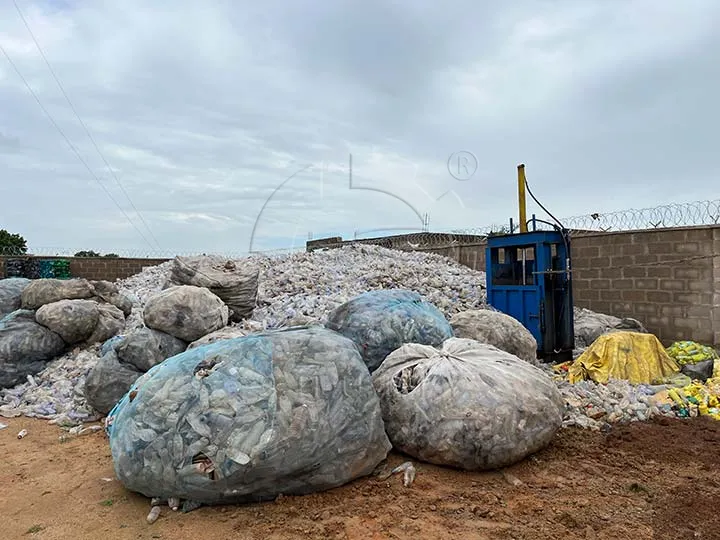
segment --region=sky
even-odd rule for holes
[[[720,163],[715,157],[720,106],[720,32],[720,3],[715,0],[508,0],[504,2],[401,0],[203,1],[7,0],[0,5],[0,227],[22,235],[37,253],[53,249],[142,254],[240,253],[302,247],[309,238],[339,236],[348,239],[422,230],[426,221],[430,231],[464,230],[517,221],[517,165],[524,162],[531,191],[554,216],[565,217],[720,198]],[[547,218],[531,200],[527,211]]]

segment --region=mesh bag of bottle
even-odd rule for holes
[[[387,289],[367,292],[356,297],[338,307],[329,314],[326,326],[353,340],[357,345],[368,368],[372,373],[383,361],[387,355],[405,343],[415,343],[427,345],[440,345],[444,340],[453,336],[453,329],[440,310],[432,304],[427,302],[416,292],[400,289]]]
[[[333,488],[372,472],[392,448],[385,433],[379,402],[368,372],[353,342],[336,333],[317,326],[261,333],[200,346],[170,358],[140,377],[109,415],[106,422],[115,471],[120,481],[129,489],[150,497],[177,498],[203,505],[265,500],[281,494],[304,494]]]
[[[440,348],[409,343],[390,354],[371,377],[379,396],[388,435],[395,448],[421,461],[468,470],[491,470],[511,465],[544,448],[553,438],[562,425],[564,401],[551,378],[540,369],[517,357],[491,345],[464,338],[450,338]]]

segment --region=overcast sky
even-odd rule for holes
[[[716,0],[508,0],[504,2],[403,0],[167,1],[16,0],[31,35],[11,0],[0,3],[0,149],[0,227],[24,235],[31,247],[77,249],[232,253],[303,245],[308,237],[391,234],[395,228],[422,228],[422,216],[429,212],[430,230],[460,229],[502,223],[517,214],[516,165],[525,163],[529,184],[542,203],[558,217],[720,197],[720,164],[716,157],[720,83],[720,3]],[[70,101],[71,107],[34,41],[33,34]],[[463,150],[477,158],[463,161],[451,156]],[[353,154],[352,185],[347,163]]]

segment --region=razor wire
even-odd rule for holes
[[[629,209],[605,213],[597,213],[567,217],[559,220],[564,227],[575,235],[594,233],[628,231],[634,231],[696,226],[710,226],[720,224],[720,199],[682,203],[675,203],[653,207],[634,209]],[[498,232],[509,232],[509,225],[494,225],[494,226],[459,229],[452,229],[451,233],[485,236]],[[538,228],[543,229],[549,228],[546,224],[538,224]]]

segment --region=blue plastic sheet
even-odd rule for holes
[[[385,432],[379,403],[368,372],[353,342],[334,332],[318,327],[275,331],[222,341],[188,350],[156,366],[139,378],[108,416],[107,427],[116,475],[127,488],[150,497],[177,498],[205,504],[241,502],[275,497],[279,494],[303,494],[335,487],[370,473],[386,456],[391,446]]]
[[[389,354],[404,344],[411,343],[436,346],[454,335],[452,327],[439,309],[427,302],[416,292],[400,289],[389,289],[368,292],[358,296],[335,309],[328,317],[327,327],[353,340],[359,348],[364,361],[371,372],[377,369]]]

